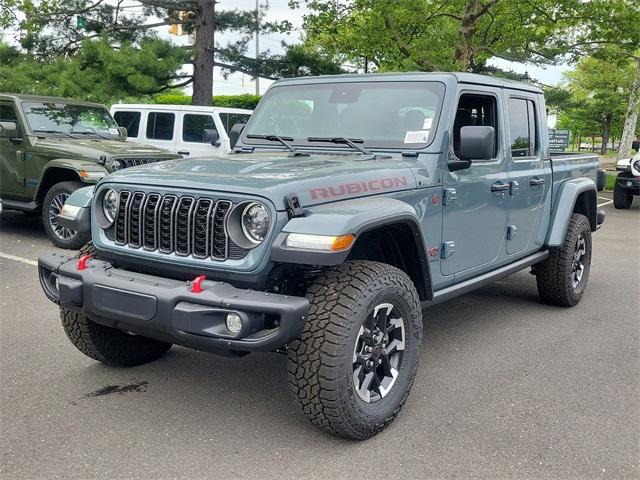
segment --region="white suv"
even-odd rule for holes
[[[230,152],[237,138],[230,138],[229,133],[233,125],[246,123],[252,113],[250,110],[231,108],[182,105],[124,104],[116,104],[111,107],[111,113],[118,125],[127,129],[128,139],[133,142],[157,146],[187,156],[226,155]]]

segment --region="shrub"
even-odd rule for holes
[[[213,96],[213,105],[219,107],[228,107],[235,108],[254,109],[261,97],[257,95],[249,94],[242,94],[240,95],[225,95]],[[180,94],[163,94],[151,99],[151,102],[155,104],[170,104],[187,105],[191,104],[191,96]]]

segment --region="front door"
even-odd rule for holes
[[[498,258],[504,255],[507,214],[508,208],[508,164],[502,143],[503,133],[503,121],[497,113],[503,111],[501,92],[496,88],[480,92],[468,91],[461,92],[452,129],[452,146],[449,155],[456,156],[459,150],[460,130],[463,126],[493,126],[496,133],[495,156],[490,160],[473,160],[470,168],[454,172],[445,171],[444,179],[443,236],[441,271],[443,275],[460,274],[463,279],[465,270],[470,274],[491,269]]]
[[[542,220],[545,194],[551,186],[551,169],[550,162],[544,160],[540,137],[540,123],[542,106],[538,102],[537,95],[520,92],[507,93],[510,154],[511,158],[509,179],[511,186],[511,194],[508,217],[507,254],[526,253],[540,249],[545,237],[535,238]]]
[[[220,144],[221,140],[219,130],[215,122],[213,114],[205,113],[184,113],[180,119],[181,126],[176,143],[176,151],[188,156],[209,156],[221,154]],[[217,145],[212,144],[211,136],[218,133]]]
[[[10,103],[0,103],[0,121],[5,122],[14,122],[17,126],[17,134],[14,138],[0,137],[0,196],[7,194],[22,194],[25,189],[25,174],[26,170],[24,155],[24,149],[25,145],[21,126],[16,114],[15,107]]]

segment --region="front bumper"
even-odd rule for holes
[[[46,296],[61,307],[81,312],[96,323],[183,346],[223,354],[242,352],[271,351],[282,347],[299,336],[304,326],[310,303],[304,298],[236,288],[225,282],[203,281],[201,293],[191,292],[191,283],[114,268],[109,262],[93,259],[88,260],[86,269],[78,269],[78,259],[51,253],[38,258],[39,279]],[[236,335],[231,334],[224,325],[228,313],[235,313],[242,318],[242,330]]]

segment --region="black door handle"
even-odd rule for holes
[[[501,182],[498,182],[491,185],[491,192],[501,192],[510,190],[510,184]]]
[[[188,151],[184,151],[185,150],[181,151],[178,151],[177,153],[184,156],[187,156],[191,153]]]
[[[538,177],[532,177],[530,181],[530,186],[539,186],[544,184],[545,182],[546,181],[542,178]]]

